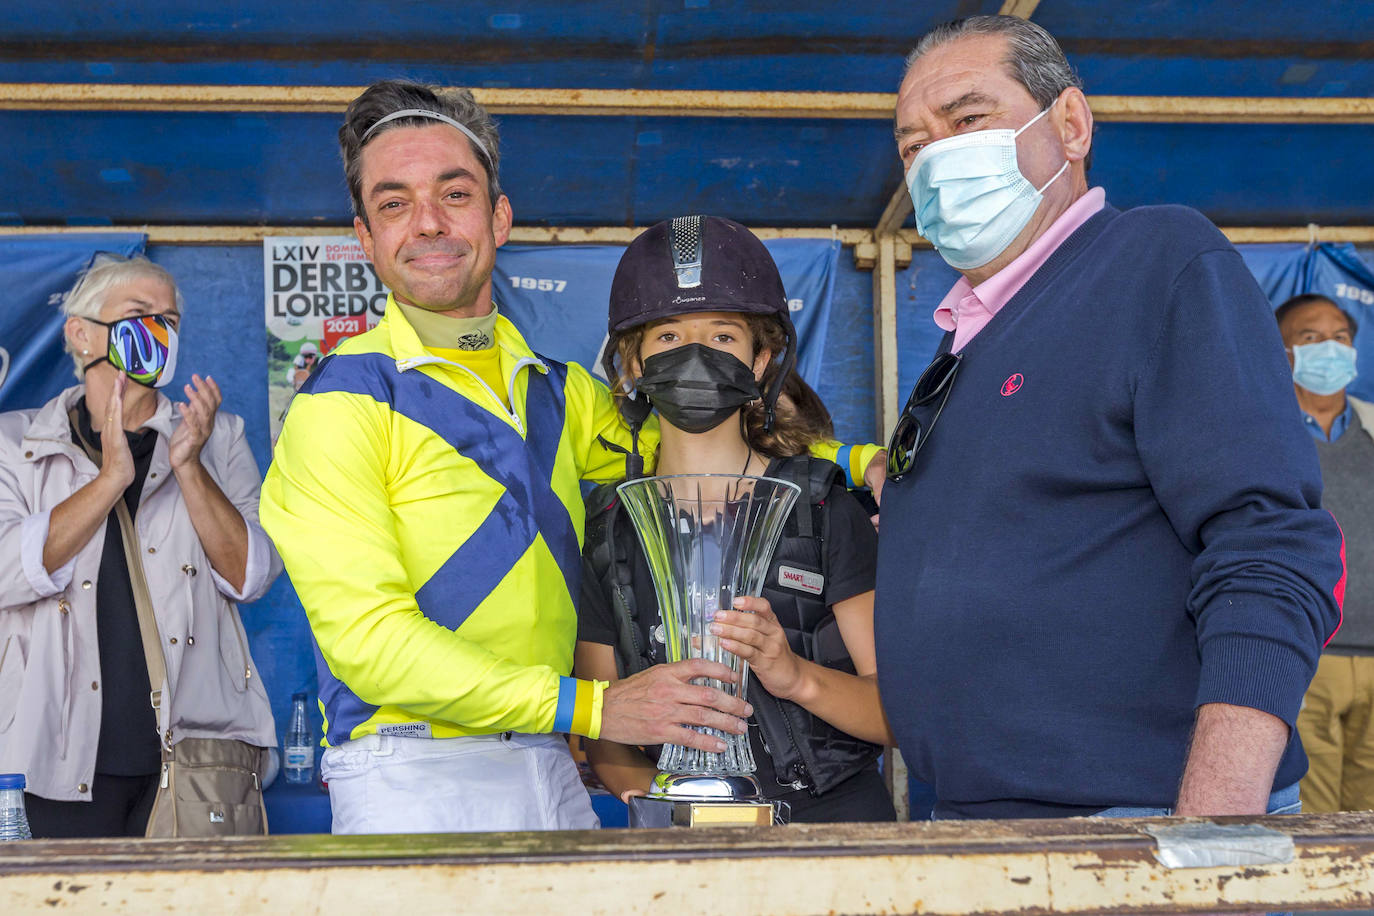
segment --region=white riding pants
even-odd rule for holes
[[[570,829],[594,829],[600,826],[563,736],[505,733],[497,735],[438,739],[372,734],[326,750],[321,761],[322,775],[329,785],[333,834],[462,832]]]

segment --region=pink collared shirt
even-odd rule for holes
[[[1076,201],[1037,239],[1019,256],[994,275],[974,288],[963,276],[940,303],[934,313],[934,322],[943,330],[956,332],[951,350],[957,354],[990,321],[1071,234],[1105,206],[1105,189],[1096,186]]]

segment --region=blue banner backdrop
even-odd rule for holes
[[[188,303],[177,380],[165,391],[175,401],[189,373],[213,374],[225,393],[225,409],[242,415],[261,471],[271,461],[265,393],[267,378],[261,252],[235,246],[155,246],[147,253],[176,276]],[[58,302],[96,251],[115,251],[127,255],[145,251],[145,237],[134,233],[0,239],[0,273],[14,292],[8,306],[0,310],[0,354],[0,410],[39,406],[75,382],[68,357],[62,351]],[[499,251],[493,282],[502,310],[527,336],[535,350],[554,358],[594,365],[604,339],[611,276],[624,248],[611,246],[506,246]],[[252,651],[271,700],[279,731],[285,729],[292,692],[316,690],[314,663],[304,614],[287,577],[282,576],[263,599],[242,609]],[[841,246],[828,240],[775,240],[767,243],[780,268],[799,330],[802,374],[815,386],[823,369],[829,311]],[[311,708],[312,725],[319,730],[318,710]]]
[[[618,246],[507,246],[499,250],[493,276],[493,294],[502,312],[516,324],[535,351],[564,362],[578,362],[600,375],[600,355],[606,340],[607,305],[614,270],[625,248]],[[820,383],[837,267],[841,246],[836,242],[812,239],[784,239],[765,242],[782,276],[799,342],[799,372],[813,388]]]
[[[1358,327],[1354,342],[1358,354],[1357,361],[1358,377],[1346,388],[1354,397],[1374,401],[1374,272],[1351,244],[1320,243],[1316,245],[1243,245],[1238,247],[1246,263],[1275,307],[1298,293],[1315,293],[1328,297],[1353,317]]]
[[[1357,368],[1359,375],[1346,389],[1355,397],[1364,400],[1374,400],[1374,272],[1351,245],[1322,244],[1317,246],[1311,258],[1306,290],[1327,296],[1354,318],[1358,328],[1353,342],[1357,350]]]
[[[265,390],[267,380],[261,252],[234,246],[154,246],[148,254],[176,276],[189,302],[178,382],[191,372],[213,373],[226,394],[226,408],[246,417],[251,445],[263,471],[270,457]],[[39,406],[74,381],[69,360],[62,352],[58,301],[97,250],[132,254],[144,250],[144,237],[136,233],[0,239],[0,272],[12,292],[0,320],[0,380],[0,410]],[[623,248],[608,246],[506,247],[499,251],[493,285],[504,312],[525,332],[534,348],[554,358],[594,364],[605,337],[605,308],[613,272]],[[777,240],[766,243],[782,273],[799,333],[801,374],[815,387],[850,395],[865,418],[849,420],[849,430],[866,425],[872,403],[859,354],[872,352],[845,329],[868,335],[872,327],[859,319],[869,308],[869,278],[839,260],[841,246],[825,240]],[[1331,297],[1359,321],[1362,374],[1349,389],[1357,396],[1374,399],[1374,274],[1351,245],[1240,245],[1247,264],[1275,306],[1297,292],[1314,291]],[[285,728],[291,692],[315,690],[315,674],[304,616],[287,577],[282,577],[262,600],[243,609],[251,644],[281,729]],[[929,316],[957,277],[932,251],[917,251],[911,267],[898,273],[902,383],[909,388],[941,337]],[[843,275],[845,302],[833,303],[837,273]],[[828,347],[827,330],[834,317],[835,348]]]
[[[104,233],[63,236],[38,236],[9,239],[0,244],[0,275],[9,291],[7,304],[0,310],[0,411],[39,406],[75,382],[69,358],[63,352],[61,301],[97,252],[109,252],[128,256],[145,251],[146,235],[130,233]]]
[[[1275,308],[1296,294],[1311,292],[1329,297],[1353,316],[1360,327],[1354,342],[1360,354],[1357,362],[1361,373],[1348,389],[1357,398],[1374,399],[1374,273],[1352,244],[1322,243],[1315,245],[1295,244],[1244,244],[1237,247],[1252,275]],[[931,250],[916,250],[911,266],[898,273],[900,384],[903,399],[937,348],[944,334],[932,321],[933,311],[959,277]]]

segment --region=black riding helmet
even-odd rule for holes
[[[700,311],[724,311],[778,316],[787,338],[781,369],[764,396],[766,429],[773,426],[775,406],[787,375],[795,368],[797,344],[784,289],[776,264],[762,242],[744,226],[718,216],[685,216],[652,225],[628,246],[616,269],[610,293],[608,331],[612,340],[620,333],[662,318]],[[622,413],[636,430],[650,410],[645,397],[621,399]],[[606,346],[602,367],[613,385],[617,378],[615,346]]]

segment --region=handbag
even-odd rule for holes
[[[234,739],[187,737],[169,748],[163,743],[161,773],[146,832],[147,837],[203,837],[237,835],[266,835],[268,831],[267,817],[258,775],[265,761],[265,749]]]
[[[160,779],[146,830],[147,837],[207,837],[237,835],[267,835],[268,823],[259,774],[265,770],[268,750],[237,739],[188,737],[172,744],[170,730],[158,737],[161,753]],[[133,521],[122,494],[114,508],[120,529],[149,676],[151,705],[159,722],[166,665],[142,560],[142,552]],[[99,466],[102,454],[81,436],[74,408],[71,421],[89,457]]]

